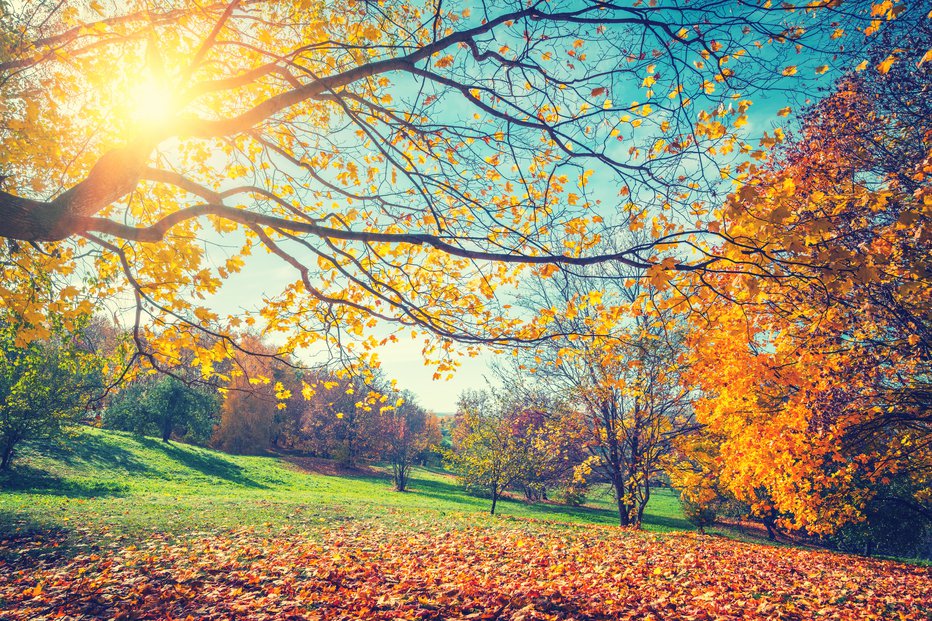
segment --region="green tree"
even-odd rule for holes
[[[204,442],[210,437],[219,405],[219,398],[214,392],[204,388],[192,388],[173,376],[163,376],[156,379],[137,381],[124,388],[112,401],[103,414],[103,426],[110,428],[124,430],[146,435],[157,435],[166,443],[173,437],[194,442]]]
[[[0,323],[0,470],[9,470],[17,448],[23,440],[54,437],[65,424],[79,420],[89,401],[102,386],[99,359],[77,347],[68,333],[56,334],[45,340],[36,340],[24,345],[17,340],[23,326],[22,322],[8,319]]]

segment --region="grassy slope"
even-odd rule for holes
[[[343,477],[307,473],[275,457],[233,456],[201,448],[121,433],[81,428],[64,448],[27,449],[19,458],[12,475],[5,478],[0,496],[0,532],[12,533],[37,529],[55,529],[132,534],[156,531],[178,534],[249,525],[273,528],[284,526],[323,526],[351,520],[405,521],[411,516],[439,523],[494,524],[502,519],[487,517],[488,500],[466,496],[451,476],[417,469],[409,493],[394,492],[388,479],[379,475]],[[595,497],[587,507],[576,508],[507,500],[499,504],[499,515],[560,522],[617,523],[608,497]],[[648,530],[661,531],[691,528],[683,518],[673,492],[658,489],[649,505],[644,526]]]

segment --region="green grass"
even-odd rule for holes
[[[306,472],[278,457],[235,456],[197,447],[123,433],[81,428],[61,446],[28,446],[17,459],[13,471],[0,479],[0,532],[8,536],[36,531],[86,535],[136,538],[152,532],[178,535],[249,526],[268,529],[332,527],[343,522],[377,520],[383,523],[407,523],[412,519],[425,520],[442,528],[468,523],[494,526],[519,518],[551,528],[583,523],[614,525],[617,519],[609,494],[594,495],[586,507],[506,500],[499,503],[496,517],[488,517],[489,500],[467,495],[450,475],[417,468],[408,493],[395,492],[387,475],[376,472],[354,476],[330,476]],[[646,512],[643,528],[654,531],[692,529],[682,516],[674,491],[656,489]]]

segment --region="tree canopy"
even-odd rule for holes
[[[11,277],[39,268],[58,276],[66,299],[93,301],[133,291],[137,345],[150,364],[170,365],[182,348],[195,349],[206,373],[235,346],[226,338],[201,346],[198,331],[228,336],[243,320],[289,334],[285,349],[338,344],[368,358],[385,334],[371,332],[379,324],[429,335],[425,355],[450,371],[452,342],[505,344],[544,338],[549,331],[517,314],[494,293],[530,271],[541,274],[612,260],[645,270],[645,277],[664,283],[676,272],[736,269],[722,246],[749,247],[746,239],[725,233],[709,215],[728,184],[784,136],[782,130],[759,139],[746,131],[753,96],[763,93],[813,92],[823,73],[853,65],[867,41],[893,19],[918,19],[919,6],[891,2],[811,2],[801,6],[707,0],[686,4],[589,2],[375,3],[233,1],[212,3],[178,2],[41,2],[5,6],[0,54],[0,131],[3,137],[0,235],[10,240]],[[293,279],[244,318],[212,308],[209,301],[234,275],[268,252],[293,271]],[[616,227],[653,230],[647,241],[600,254],[596,243]],[[5,303],[27,307],[41,324],[42,308],[10,295]]]

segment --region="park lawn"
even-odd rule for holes
[[[932,614],[932,578],[927,567],[793,548],[761,545],[691,533],[672,492],[658,489],[648,509],[643,532],[617,528],[609,497],[593,497],[591,506],[576,508],[509,500],[499,503],[500,516],[487,516],[488,500],[467,496],[448,474],[418,469],[410,493],[393,492],[389,477],[376,469],[341,477],[306,471],[278,457],[243,457],[126,434],[81,428],[64,448],[31,446],[3,482],[0,509],[0,617],[14,619],[158,619],[173,618],[248,619],[711,619],[928,619]]]
[[[180,443],[167,444],[153,438],[90,428],[77,428],[63,446],[28,446],[17,459],[13,472],[5,476],[0,501],[0,532],[12,533],[54,529],[128,535],[158,532],[170,535],[252,525],[269,528],[290,527],[320,527],[349,521],[378,520],[391,524],[396,515],[416,515],[425,520],[455,524],[458,520],[494,526],[509,517],[560,523],[616,524],[617,517],[607,493],[595,493],[590,506],[570,507],[554,503],[532,503],[506,499],[498,504],[497,517],[487,516],[490,501],[466,494],[451,475],[417,468],[407,493],[394,492],[388,474],[372,468],[347,476],[331,476],[307,471],[277,456],[236,456]],[[692,529],[682,515],[674,492],[658,489],[645,517],[644,529],[655,531]]]

